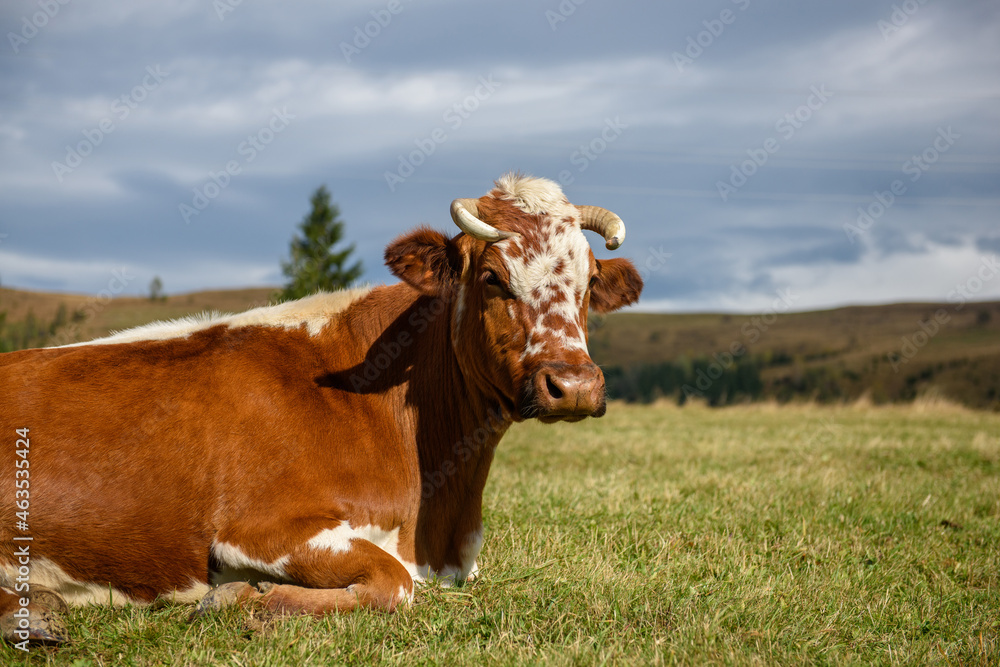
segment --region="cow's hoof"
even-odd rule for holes
[[[64,622],[58,613],[33,603],[26,607],[27,616],[16,616],[16,612],[9,613],[0,618],[0,635],[6,641],[13,644],[21,643],[26,640],[35,643],[48,644],[52,645],[65,643],[69,641],[69,634]]]
[[[190,616],[189,621],[199,618],[211,612],[218,611],[244,602],[260,596],[257,589],[245,582],[230,582],[211,589],[201,600]]]
[[[31,586],[28,596],[33,604],[42,607],[58,614],[64,614],[69,611],[69,607],[63,597],[55,591],[41,586]]]

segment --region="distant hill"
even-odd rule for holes
[[[590,317],[590,349],[593,357],[605,370],[611,395],[641,401],[668,395],[682,401],[697,396],[717,405],[758,399],[844,401],[867,397],[876,403],[906,401],[929,393],[974,407],[1000,410],[1000,301],[963,304],[906,304],[849,307],[823,311],[767,315],[622,313]],[[103,298],[80,295],[37,292],[0,288],[0,346],[0,350],[45,344],[49,345],[83,341],[156,320],[169,319],[211,310],[234,313],[268,303],[277,288],[265,287],[174,295],[160,302],[138,297]]]
[[[699,379],[698,366],[708,376],[718,374],[718,366],[735,373],[738,365],[756,372],[762,386],[755,398],[793,399],[802,398],[824,401],[855,400],[865,395],[876,403],[912,400],[919,395],[934,394],[977,408],[1000,409],[1000,301],[963,304],[905,304],[848,307],[830,310],[761,316],[729,314],[651,314],[621,313],[591,320],[590,353],[610,376],[620,373],[643,385],[619,387],[619,395],[633,391],[631,398],[650,399],[650,394],[676,394],[665,376],[687,368],[687,382],[676,390],[678,398],[686,385],[695,394],[714,394],[725,377],[703,391],[692,380]],[[733,348],[746,350],[727,364]],[[656,388],[655,376],[662,380]]]
[[[0,288],[0,317],[5,317],[6,327],[0,327],[0,342],[4,339],[4,330],[14,328],[20,333],[29,317],[42,329],[48,331],[62,308],[67,324],[59,326],[57,332],[51,332],[43,344],[48,345],[64,344],[89,340],[117,331],[158,320],[171,319],[207,311],[236,312],[267,304],[278,288],[263,287],[233,290],[216,290],[170,296],[163,300],[155,301],[140,297],[108,297],[30,291]],[[14,345],[19,348],[25,345]]]

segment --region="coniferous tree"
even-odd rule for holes
[[[154,276],[150,284],[150,290],[149,297],[150,301],[157,301],[166,300],[166,297],[163,291],[163,283],[159,276]]]
[[[290,261],[282,263],[283,274],[289,279],[279,296],[281,300],[297,299],[320,290],[336,290],[350,286],[363,272],[360,260],[349,265],[348,260],[356,247],[352,244],[338,250],[334,248],[343,239],[344,223],[339,218],[340,212],[338,206],[330,201],[330,192],[322,185],[311,197],[312,210],[301,220],[299,233],[293,239],[290,246]]]

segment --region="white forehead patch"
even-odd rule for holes
[[[559,185],[551,180],[522,175],[514,172],[509,172],[495,182],[496,188],[502,192],[501,199],[509,201],[528,214],[548,213],[552,216],[556,209],[568,207],[573,208],[574,214],[576,209],[569,204]]]
[[[495,183],[502,200],[509,201],[527,214],[542,215],[537,246],[521,237],[514,237],[496,244],[498,250],[518,246],[522,253],[503,253],[510,276],[510,289],[514,296],[540,312],[530,331],[522,357],[532,356],[546,350],[546,340],[555,339],[561,349],[587,349],[584,333],[578,321],[590,275],[590,248],[581,228],[579,210],[568,202],[559,185],[549,180],[508,173]],[[568,324],[568,328],[551,329],[544,324],[546,315],[553,315]]]

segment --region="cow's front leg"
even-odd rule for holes
[[[238,583],[227,584],[212,590],[200,603],[195,615],[234,604],[261,606],[271,611],[286,614],[302,614],[319,616],[336,611],[350,611],[363,606],[392,612],[399,604],[412,599],[414,584],[408,571],[398,560],[374,544],[363,539],[352,539],[347,549],[339,550],[304,546],[294,549],[284,566],[285,574],[290,584],[261,583],[255,588],[248,584]]]

